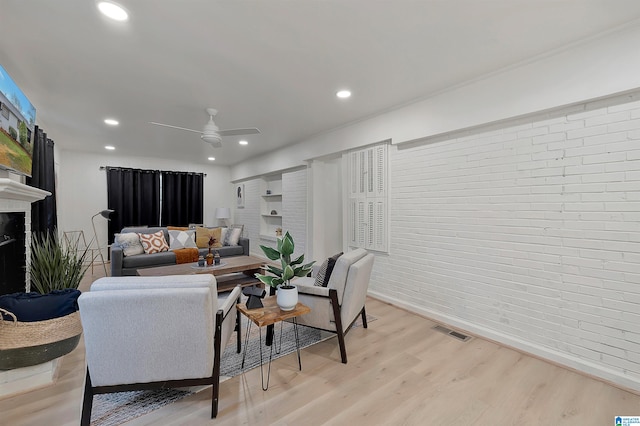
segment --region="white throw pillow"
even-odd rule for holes
[[[233,246],[238,245],[239,239],[242,232],[242,228],[224,228],[224,235],[222,239],[224,246]]]
[[[122,247],[124,256],[128,256],[140,254],[144,254],[144,249],[140,241],[138,234],[133,232],[131,233],[114,234],[114,241],[118,246]]]
[[[170,250],[174,250],[186,248],[197,248],[195,241],[195,230],[188,230],[184,231],[180,230],[169,230],[170,244]]]

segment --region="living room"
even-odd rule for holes
[[[431,320],[625,390],[632,396],[640,392],[640,355],[637,320],[640,224],[638,201],[640,117],[640,26],[632,15],[629,22],[522,61],[498,68],[401,105],[387,105],[387,109],[233,164],[215,165],[157,154],[135,155],[64,148],[62,139],[74,136],[49,134],[62,142],[56,150],[59,229],[92,231],[91,216],[107,207],[104,166],[205,172],[204,224],[217,226],[216,207],[231,207],[230,223],[243,224],[253,254],[260,254],[259,244],[272,244],[275,234],[265,235],[262,220],[265,183],[275,177],[280,180],[283,194],[296,194],[295,200],[282,208],[282,230],[294,230],[297,250],[319,261],[348,246],[348,198],[343,191],[348,176],[347,154],[369,147],[384,145],[388,151],[388,187],[387,248],[373,251],[376,257],[368,293],[371,297]],[[107,221],[96,220],[99,239],[107,238]],[[244,187],[244,206],[237,207],[236,186]],[[620,413],[606,412],[606,419]]]

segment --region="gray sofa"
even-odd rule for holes
[[[136,276],[138,269],[176,264],[176,257],[173,251],[150,254],[143,254],[128,256],[124,256],[122,248],[114,243],[111,247],[111,276]],[[244,255],[249,255],[249,239],[240,237],[237,246],[224,246],[216,249],[219,253],[221,257]],[[169,243],[169,237],[167,227],[126,227],[122,229],[121,233],[127,233],[131,232],[142,233],[154,233],[160,230],[164,232],[165,240]],[[205,256],[208,252],[208,248],[199,249],[200,255]]]

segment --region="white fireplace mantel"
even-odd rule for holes
[[[27,185],[18,182],[9,178],[0,178],[0,199],[8,199],[21,201],[25,201],[31,203],[44,199],[47,196],[52,194],[47,191]]]

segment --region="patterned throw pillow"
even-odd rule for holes
[[[133,232],[129,233],[115,234],[114,237],[114,241],[118,246],[122,247],[124,256],[129,256],[133,255],[142,254],[145,252],[143,247],[140,241],[139,234]]]
[[[157,232],[152,234],[145,234],[139,233],[140,241],[143,247],[146,254],[150,254],[157,253],[170,250],[164,236],[164,232],[161,230]]]
[[[197,248],[195,241],[195,230],[169,230],[170,246],[170,250],[174,250],[186,248]]]
[[[211,246],[214,248],[218,248],[222,247],[221,234],[221,228],[212,228],[196,227],[196,244],[198,248],[207,248],[210,246],[208,244],[210,237],[214,237],[215,243]]]
[[[341,252],[327,259],[322,265],[316,277],[314,284],[316,286],[327,287],[333,270],[338,259],[344,252]]]
[[[223,245],[226,246],[234,246],[238,245],[239,239],[242,232],[242,228],[229,228],[227,229],[223,229],[223,231],[227,231],[224,234],[223,241]]]

